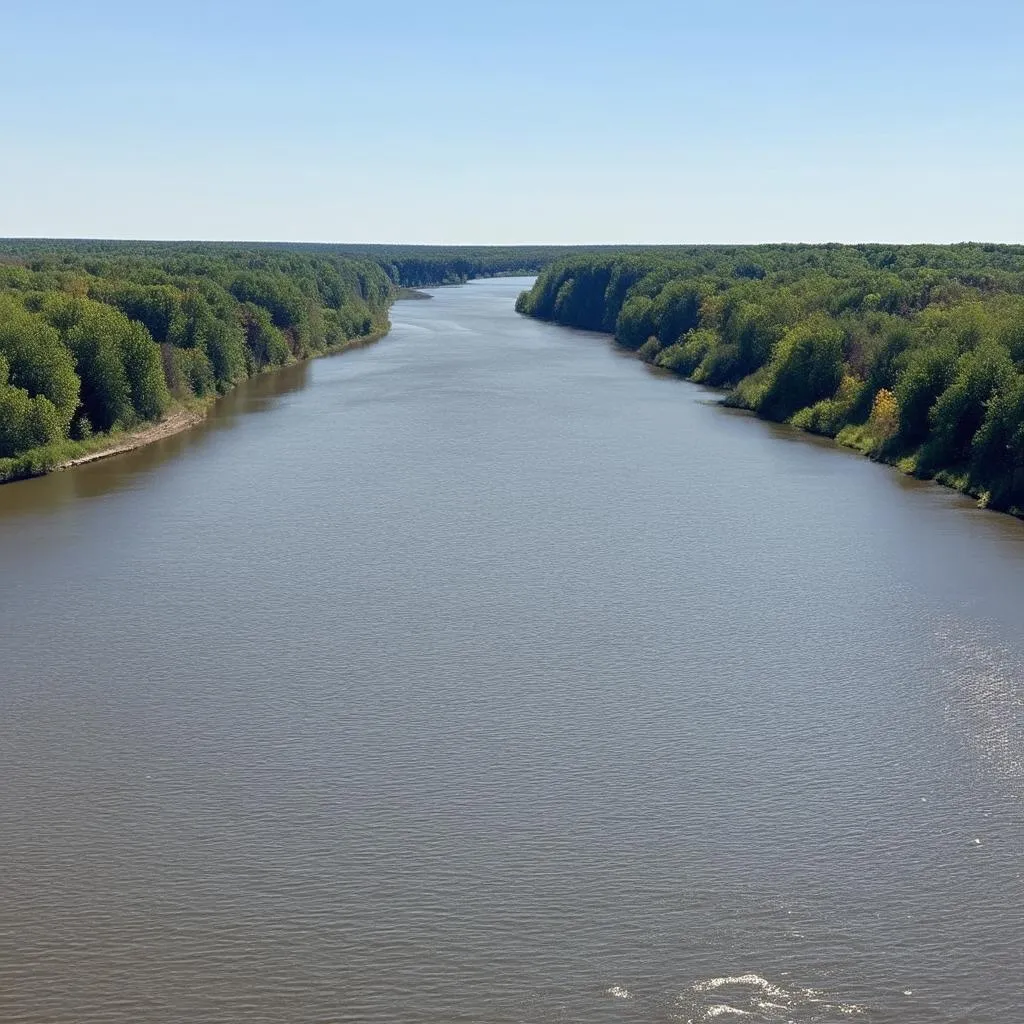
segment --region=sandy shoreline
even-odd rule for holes
[[[181,408],[173,411],[162,420],[111,439],[110,445],[93,452],[60,463],[55,470],[64,470],[131,451],[163,439],[190,428],[203,421],[206,412]]]

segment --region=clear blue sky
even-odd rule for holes
[[[468,243],[739,242],[783,240],[1024,241],[1024,0],[675,0],[596,0],[276,1],[5,0],[0,28],[3,90],[0,108],[0,235]]]

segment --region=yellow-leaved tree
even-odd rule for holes
[[[899,404],[894,392],[882,387],[877,393],[874,399],[868,425],[870,432],[880,445],[891,439],[896,433],[899,427]]]

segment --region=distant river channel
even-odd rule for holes
[[[713,393],[652,371],[601,337],[518,318],[512,304],[529,279],[483,280],[394,306],[392,334],[375,346],[251,381],[223,400],[204,426],[135,453],[0,489],[0,1020],[7,1024],[252,1024],[777,1021],[1008,1024],[1024,1017],[1024,524],[805,436],[722,408]]]

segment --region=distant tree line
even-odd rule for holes
[[[519,312],[565,325],[609,333],[648,362],[701,383],[730,389],[727,403],[833,438],[924,477],[937,477],[1003,510],[1024,514],[1024,246],[964,244],[951,246],[862,245],[713,247],[567,257],[550,265],[516,303]]]

